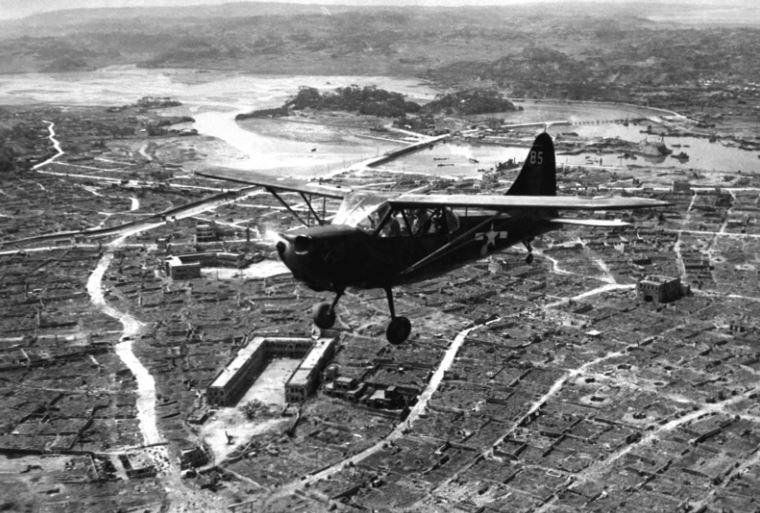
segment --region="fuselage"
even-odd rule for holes
[[[277,246],[280,257],[296,278],[317,291],[329,290],[338,292],[350,287],[359,288],[385,288],[430,278],[477,259],[483,258],[491,253],[532,238],[553,229],[553,224],[546,217],[523,211],[498,215],[486,213],[458,218],[456,229],[430,229],[415,233],[384,234],[378,231],[373,233],[351,226],[333,224],[308,228],[300,228],[283,235]]]

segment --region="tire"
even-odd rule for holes
[[[313,321],[316,326],[321,329],[327,329],[332,328],[336,320],[336,316],[331,304],[327,302],[317,304],[313,306]]]
[[[533,262],[534,258],[533,254],[531,253],[529,253],[526,258],[526,260],[525,260],[527,264],[531,264]]]
[[[408,318],[404,317],[395,317],[390,322],[386,331],[386,335],[388,342],[394,345],[398,345],[406,341],[411,331],[411,324]]]

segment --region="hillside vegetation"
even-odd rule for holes
[[[380,75],[421,77],[455,89],[496,87],[508,96],[631,101],[659,104],[663,92],[678,88],[681,102],[694,100],[693,89],[711,95],[713,86],[729,97],[753,87],[760,73],[760,61],[755,56],[760,43],[760,31],[756,27],[704,26],[699,28],[652,22],[677,13],[672,7],[647,4],[608,6],[601,11],[596,3],[555,5],[541,4],[504,7],[459,8],[294,6],[278,4],[234,4],[216,7],[92,10],[78,10],[39,16],[0,26],[0,72],[55,72],[89,70],[116,64],[134,64],[145,67],[200,68],[266,74]]]

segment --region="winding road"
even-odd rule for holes
[[[51,142],[53,146],[56,151],[56,154],[44,161],[33,166],[32,170],[37,170],[48,165],[56,160],[60,157],[65,153],[62,149],[60,142],[56,138],[56,134],[54,128],[55,124],[51,121],[43,120],[44,122],[48,123],[48,129],[49,133],[48,138]]]
[[[129,237],[163,226],[166,222],[154,219],[143,222],[119,227],[109,231],[107,235],[117,235],[116,239],[105,245],[105,250],[87,281],[86,288],[92,304],[103,313],[119,321],[123,325],[119,341],[114,347],[115,353],[134,376],[137,383],[136,400],[137,416],[144,444],[149,445],[161,442],[156,420],[156,390],[154,378],[135,355],[133,346],[134,340],[141,332],[144,324],[128,313],[118,310],[107,302],[103,289],[103,278],[114,257],[114,250],[123,246]],[[214,209],[223,204],[241,200],[257,193],[248,189],[240,189],[237,194],[217,195],[193,204],[172,209],[171,216],[177,219],[189,217]],[[65,154],[56,136],[54,123],[48,122],[49,138],[56,150],[57,154],[32,168],[40,173],[43,167]],[[139,200],[134,196],[131,200],[131,210],[139,209]]]
[[[133,339],[140,334],[143,324],[128,313],[119,311],[106,302],[102,285],[103,276],[113,260],[114,250],[123,244],[127,237],[125,235],[108,244],[106,250],[88,279],[87,284],[87,290],[91,301],[101,312],[121,322],[123,328],[119,343],[114,348],[116,354],[136,378],[137,386],[137,397],[136,404],[138,421],[145,445],[155,444],[161,441],[156,422],[156,400],[155,381],[153,377],[134,354],[133,347]]]
[[[119,311],[107,303],[103,292],[102,279],[114,256],[114,250],[125,243],[129,236],[160,226],[164,223],[155,223],[125,230],[122,235],[107,245],[105,251],[87,280],[86,289],[94,306],[107,315],[120,321],[122,325],[122,332],[119,342],[114,348],[116,354],[135,377],[137,382],[137,416],[144,443],[148,445],[161,442],[157,426],[155,409],[156,401],[155,380],[133,352],[133,340],[141,331],[143,324],[128,313]],[[31,168],[36,171],[55,161],[65,153],[56,137],[55,124],[49,121],[44,121],[48,123],[49,139],[56,151],[55,155]],[[139,206],[133,197],[132,207]]]
[[[106,249],[87,281],[87,290],[92,303],[105,314],[121,322],[123,329],[120,341],[115,347],[116,354],[133,374],[137,382],[137,416],[145,445],[155,444],[161,441],[156,422],[156,395],[154,378],[134,354],[133,347],[134,338],[140,334],[143,324],[128,313],[120,311],[107,303],[103,290],[102,279],[114,256],[114,250],[124,245],[129,237],[163,226],[165,221],[153,223],[146,223],[122,229],[118,238],[106,245]],[[250,192],[246,194],[234,196],[224,199],[214,197],[192,206],[176,210],[174,216],[177,220],[194,216],[205,211],[212,210],[224,204],[243,199],[256,192]]]

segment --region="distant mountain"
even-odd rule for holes
[[[230,18],[269,15],[292,15],[319,14],[325,11],[319,6],[313,5],[266,2],[254,2],[218,3],[206,1],[199,5],[188,5],[188,0],[175,0],[176,6],[169,5],[173,0],[164,0],[160,6],[147,5],[142,7],[91,7],[94,2],[87,0],[73,0],[65,3],[66,9],[59,9],[62,5],[43,0],[4,0],[0,5],[11,4],[3,17],[7,17],[8,12],[24,13],[25,17],[17,22],[26,25],[81,25],[97,20],[126,20],[138,18],[159,18],[170,19],[193,18]],[[114,5],[120,2],[107,2]]]
[[[729,77],[755,83],[760,75],[760,61],[755,57],[760,44],[760,29],[679,25],[669,13],[673,5],[631,4],[607,4],[603,10],[594,2],[559,4],[540,3],[493,7],[429,7],[325,6],[253,2],[185,7],[137,7],[113,9],[82,9],[40,14],[0,26],[0,73],[85,71],[113,65],[135,65],[144,67],[206,69],[261,74],[410,76],[423,77],[456,88],[498,88],[510,96],[616,100],[630,97],[630,91],[642,88],[657,90],[680,84],[696,85]],[[477,95],[467,99],[466,111],[490,108],[495,100]],[[652,19],[654,14],[668,21],[658,22]],[[456,110],[453,104],[443,108]]]
[[[236,5],[225,0],[143,0],[67,0],[63,2],[52,2],[48,0],[0,0],[0,19],[15,19],[53,11],[86,9],[95,11],[100,10],[108,10],[120,8],[125,10],[151,8],[159,4],[156,9],[168,8],[175,11],[181,6],[190,6],[203,12],[205,8],[216,5],[232,6]],[[722,8],[747,7],[756,7],[756,0],[730,0],[726,2],[719,2],[715,0],[691,0],[687,2],[667,2],[667,6],[677,8],[692,8],[696,6],[718,6]],[[331,8],[366,6],[400,6],[409,5],[408,0],[322,0],[321,3]],[[264,7],[265,10],[283,8],[292,12],[309,7],[303,4],[290,4],[286,2],[268,3],[254,1],[237,3]],[[490,2],[474,0],[427,0],[424,5],[453,7],[472,6],[478,4],[486,4]],[[604,4],[630,5],[637,9],[640,4],[649,7],[658,4],[663,4],[662,0],[604,0]],[[546,5],[552,3],[539,0],[501,0],[489,3],[504,5],[513,4],[540,3]],[[320,9],[320,5],[312,5],[311,9]],[[600,4],[601,0],[584,3]],[[129,4],[129,8],[123,8],[124,4]]]

